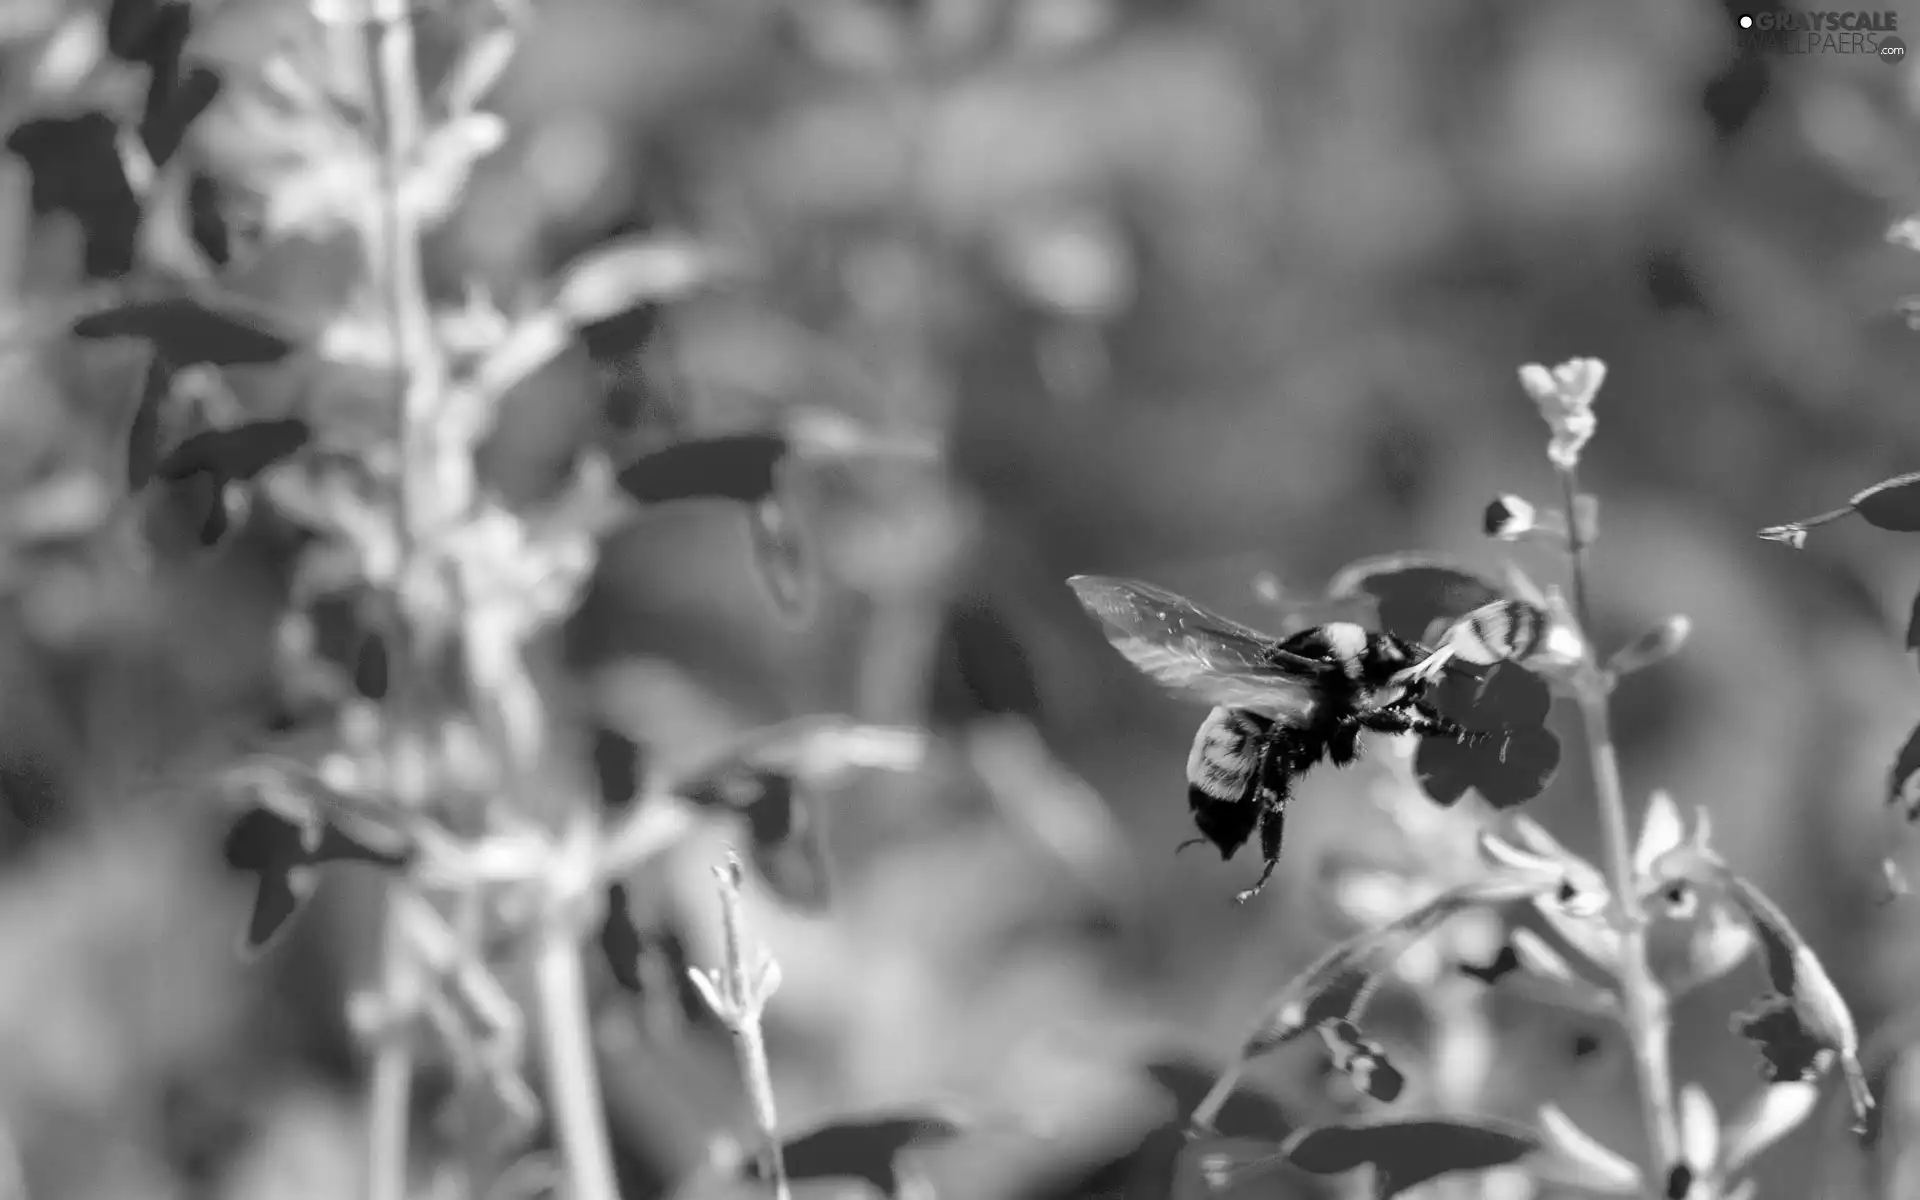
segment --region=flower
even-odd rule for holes
[[[1517,540],[1539,527],[1539,518],[1535,507],[1523,497],[1509,493],[1502,493],[1489,503],[1483,514],[1483,531],[1487,536],[1504,541]]]
[[[1675,1200],[1732,1200],[1751,1196],[1756,1188],[1747,1171],[1756,1157],[1803,1123],[1812,1114],[1819,1096],[1817,1085],[1796,1081],[1764,1088],[1724,1123],[1704,1089],[1690,1082],[1679,1094],[1680,1161],[1664,1164],[1660,1193]],[[1632,1163],[1591,1136],[1555,1105],[1547,1104],[1537,1114],[1546,1152],[1539,1164],[1547,1180],[1571,1184],[1595,1193],[1626,1196],[1646,1194],[1641,1173]]]
[[[1606,376],[1606,364],[1597,358],[1575,358],[1562,363],[1550,370],[1539,364],[1527,364],[1519,370],[1520,383],[1538,407],[1552,434],[1548,452],[1550,460],[1564,471],[1577,465],[1580,451],[1595,432],[1596,422],[1592,412],[1592,404]]]

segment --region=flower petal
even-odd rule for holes
[[[1683,1158],[1697,1176],[1710,1173],[1719,1156],[1719,1126],[1718,1115],[1710,1097],[1698,1084],[1689,1083],[1680,1090],[1678,1114]]]
[[[1658,859],[1681,844],[1685,835],[1681,814],[1670,793],[1663,789],[1654,791],[1650,797],[1635,850],[1634,865],[1636,875],[1644,879],[1650,876]]]
[[[1730,1174],[1743,1168],[1762,1152],[1801,1124],[1812,1114],[1819,1100],[1820,1090],[1818,1084],[1807,1082],[1789,1082],[1769,1086],[1756,1095],[1723,1129],[1723,1171]]]
[[[1575,1184],[1586,1189],[1620,1195],[1635,1195],[1643,1190],[1642,1174],[1633,1163],[1596,1140],[1554,1104],[1547,1104],[1540,1109],[1537,1116],[1545,1149],[1573,1172],[1560,1181]]]

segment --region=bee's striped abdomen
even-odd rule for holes
[[[1190,787],[1213,801],[1237,802],[1249,799],[1271,723],[1256,714],[1226,707],[1215,707],[1201,724],[1192,744],[1186,770]]]
[[[1547,635],[1549,622],[1545,613],[1537,607],[1524,601],[1506,600],[1486,605],[1466,615],[1449,630],[1447,642],[1459,659],[1480,666],[1487,666],[1506,661],[1524,661],[1540,650]]]
[[[1274,724],[1262,715],[1226,707],[1213,708],[1195,735],[1187,766],[1189,808],[1203,840],[1214,845],[1224,859],[1230,858],[1249,838],[1262,821],[1263,805],[1257,802],[1260,778]]]

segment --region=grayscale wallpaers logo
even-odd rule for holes
[[[1898,14],[1891,11],[1793,11],[1747,14],[1737,17],[1736,43],[1739,48],[1786,54],[1835,54],[1872,56],[1890,64],[1904,61],[1907,46],[1895,33],[1898,27]]]

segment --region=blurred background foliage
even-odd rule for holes
[[[1876,905],[1886,769],[1918,698],[1898,641],[1920,554],[1865,526],[1834,527],[1796,556],[1752,536],[1914,465],[1920,344],[1898,314],[1920,262],[1881,236],[1920,196],[1920,69],[1849,57],[1737,57],[1728,11],[1693,0],[1295,3],[1290,0],[544,0],[494,105],[511,129],[436,239],[434,268],[450,298],[470,279],[508,300],[614,233],[670,227],[720,245],[749,265],[740,282],[593,338],[518,388],[485,465],[509,496],[543,496],[589,439],[635,448],[822,408],[945,445],[944,463],[822,471],[796,484],[828,586],[811,626],[783,625],[753,583],[747,538],[733,513],[692,505],[617,533],[562,650],[584,713],[674,762],[750,725],[816,709],[934,725],[943,749],[925,778],[850,786],[826,805],[836,896],[829,916],[792,914],[762,893],[753,920],[785,966],[770,1046],[786,1117],[949,1096],[992,1119],[925,1158],[944,1196],[1155,1196],[1150,1162],[1098,1171],[1171,1112],[1142,1063],[1223,1055],[1255,1000],[1342,929],[1343,881],[1445,872],[1392,817],[1387,767],[1313,779],[1294,812],[1287,865],[1256,906],[1229,905],[1251,869],[1171,851],[1187,834],[1181,768],[1199,713],[1160,695],[1110,652],[1060,581],[1080,571],[1143,576],[1260,625],[1281,623],[1255,580],[1310,593],[1350,558],[1416,546],[1486,558],[1477,515],[1496,488],[1550,499],[1538,419],[1514,382],[1519,363],[1593,354],[1611,366],[1585,482],[1603,500],[1595,582],[1602,635],[1619,640],[1674,610],[1695,619],[1687,652],[1624,688],[1616,711],[1630,797],[1661,786],[1715,814],[1720,847],[1790,909],[1855,1004],[1876,1054],[1894,1047],[1920,971],[1913,907]],[[140,565],[110,538],[75,556],[0,556],[0,782],[13,817],[0,838],[0,1195],[16,1158],[35,1198],[356,1195],[358,1070],[339,1002],[372,953],[371,888],[348,870],[274,960],[244,973],[229,952],[248,894],[218,863],[220,815],[179,785],[273,705],[272,632],[292,549],[262,521],[222,551]],[[252,235],[268,195],[337,186],[260,82],[269,55],[339,68],[297,0],[197,0],[191,53],[227,83],[188,141],[196,221]],[[0,352],[0,521],[25,522],[51,481],[114,481],[143,366],[135,351],[16,336]],[[635,1197],[657,1194],[743,1119],[727,1049],[710,1032],[667,1038],[610,991],[604,1029],[610,1106]],[[1493,989],[1480,1043],[1432,1056],[1476,1077],[1475,1105],[1521,1118],[1551,1097],[1610,1145],[1638,1145],[1629,1069],[1610,1027]],[[101,3],[13,0],[0,14],[0,95],[9,123],[88,106],[60,88],[99,57]],[[0,156],[0,310],[20,329],[86,284],[78,226],[35,200],[24,161]],[[229,287],[324,327],[348,303],[359,248],[297,223],[228,263]],[[1725,1017],[1759,987],[1740,972],[1680,1008],[1677,1069],[1734,1107],[1756,1078]],[[679,923],[695,963],[714,961],[713,834],[637,891]],[[234,389],[261,408],[377,402],[384,391],[339,365],[232,373]],[[1857,1167],[1811,1149],[1827,1119],[1774,1154],[1762,1196],[1862,1195]],[[1293,1124],[1349,1105],[1306,1052],[1256,1073]],[[1532,810],[1576,848],[1594,849],[1591,797],[1577,759]],[[421,10],[427,79],[462,40],[458,4]],[[1913,1180],[1897,1135],[1878,1170]],[[1920,1096],[1889,1100],[1920,1129]],[[1322,1195],[1288,1177],[1270,1195]]]

